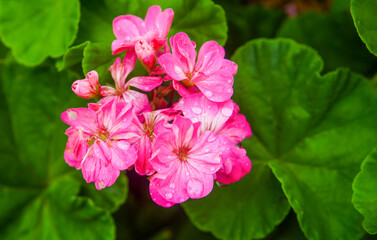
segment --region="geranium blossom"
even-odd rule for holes
[[[185,201],[189,198],[201,198],[209,194],[213,187],[214,178],[213,175],[221,166],[219,147],[219,141],[217,137],[214,133],[207,131],[199,134],[200,123],[193,123],[188,119],[177,116],[171,126],[171,131],[157,136],[154,148],[154,157],[150,160],[157,173],[151,179],[151,190],[154,195],[159,194],[158,196],[152,197],[155,202],[163,206],[167,206],[167,203],[180,203]],[[155,193],[154,189],[158,190]]]
[[[121,136],[129,132],[128,128],[131,123],[132,117],[132,105],[122,102],[117,102],[113,100],[106,103],[99,107],[96,112],[93,108],[72,108],[62,113],[61,117],[64,122],[71,126],[71,131],[77,131],[76,135],[84,134],[87,136],[80,145],[85,144],[91,145],[89,146],[86,153],[81,162],[81,167],[84,178],[87,182],[95,182],[96,188],[101,189],[107,186],[111,186],[119,176],[120,170],[124,170],[133,165],[136,159],[136,152],[126,140]],[[67,146],[71,146],[69,143]],[[77,144],[73,144],[75,147]]]
[[[80,80],[76,80],[72,85],[72,89],[74,93],[83,98],[89,99],[92,98],[96,98],[100,97],[102,93],[102,89],[101,86],[98,81],[98,75],[96,71],[92,71],[87,74],[87,75],[85,79]]]
[[[175,108],[183,111],[184,116],[188,118],[194,123],[199,122],[201,123],[201,132],[210,131],[216,133],[219,137],[220,140],[222,165],[221,169],[216,174],[216,180],[223,183],[228,184],[237,181],[251,170],[251,163],[244,150],[234,145],[240,143],[243,139],[251,136],[251,130],[249,125],[244,116],[238,113],[238,107],[231,99],[221,103],[213,102],[204,97],[202,93],[197,93],[186,97],[185,99],[181,99]]]
[[[171,26],[174,15],[173,9],[167,9],[162,12],[160,6],[153,6],[148,9],[145,20],[133,15],[122,15],[114,19],[113,24],[113,30],[117,39],[113,41],[112,46],[113,55],[126,50],[135,49],[138,57],[149,69],[152,69],[156,59],[157,52],[161,47],[165,46],[167,51],[169,51],[166,38]]]
[[[196,56],[195,45],[185,33],[179,33],[169,39],[172,49],[172,53],[167,53],[160,56],[158,60],[162,67],[173,80],[173,85],[180,95],[184,97],[199,90],[209,99],[216,102],[222,102],[228,100],[233,95],[233,77],[237,71],[237,65],[229,60],[224,59],[225,53],[224,49],[215,41],[209,41],[203,44],[199,51],[198,57],[196,62]]]

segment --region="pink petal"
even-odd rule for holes
[[[174,16],[174,13],[172,9],[168,9],[164,10],[161,14],[161,8],[158,6],[151,6],[148,10],[148,11],[145,18],[145,23],[148,30],[156,34],[155,35],[155,36],[161,39],[166,38],[167,35],[170,29],[171,24]]]
[[[93,150],[93,154],[97,157],[102,160],[103,165],[107,167],[111,162],[112,155],[110,150],[106,143],[105,142],[97,139],[91,147]]]
[[[151,109],[149,103],[149,101],[147,95],[144,94],[133,90],[128,90],[124,92],[123,95],[122,101],[132,103],[133,107],[135,113],[139,113],[145,111],[150,111]]]
[[[161,55],[158,60],[161,65],[161,66],[168,75],[175,80],[182,80],[187,78],[185,70],[182,68],[186,68],[186,67],[181,65],[178,58],[174,55],[170,53],[166,53],[166,54]]]
[[[124,170],[130,167],[135,163],[137,156],[135,149],[126,141],[124,140],[119,140],[115,141],[112,141],[112,144],[110,148],[111,153],[112,157],[111,163],[114,169],[119,170]]]
[[[140,18],[132,15],[123,15],[116,17],[113,21],[113,32],[117,39],[125,41],[130,42],[134,41],[142,36],[146,33],[146,29],[144,21]]]
[[[163,80],[161,77],[134,77],[127,82],[128,85],[139,89],[144,91],[148,92],[162,84]]]
[[[177,106],[183,112],[184,116],[188,118],[193,122],[201,122],[201,131],[207,131],[205,130],[216,132],[220,130],[224,126],[225,122],[229,119],[233,112],[233,104],[232,99],[222,103],[216,103],[209,100],[201,93],[197,93],[186,97],[183,104]]]
[[[200,49],[197,62],[195,68],[196,71],[201,72],[208,76],[209,76],[217,71],[221,68],[224,59],[225,53],[224,48],[220,46],[217,42],[213,41],[209,41],[205,43],[204,43]]]
[[[113,56],[124,51],[131,49],[133,49],[135,45],[135,41],[131,42],[120,40],[117,39],[113,41],[111,47]]]
[[[116,59],[114,63],[109,69],[114,80],[116,87],[117,91],[123,91],[125,88],[125,83],[126,79],[130,72],[134,69],[136,62],[137,58],[134,50],[129,50],[126,54],[123,60],[123,62],[121,62],[120,58],[116,58]]]
[[[226,184],[230,184],[239,180],[248,173],[250,172],[252,166],[250,161],[246,154],[246,151],[243,149],[235,146],[233,142],[229,139],[223,136],[222,145],[224,146],[225,152],[224,150],[221,157],[222,159],[222,166],[216,174],[216,181]]]
[[[205,96],[210,100],[216,102],[223,102],[229,100],[233,94],[233,76],[230,74],[226,74],[220,71],[213,75],[201,81],[197,82],[196,81],[196,85]]]
[[[88,133],[92,133],[96,131],[97,126],[96,115],[95,111],[85,108],[71,108],[61,114],[61,117],[62,121],[69,125],[73,127],[79,128]]]
[[[150,71],[154,67],[156,60],[156,52],[151,45],[150,45],[144,40],[138,40],[135,46],[135,50],[136,54],[141,62],[146,66],[148,71]]]
[[[159,205],[166,208],[173,206],[175,203],[167,201],[167,200],[163,198],[156,188],[153,182],[153,178],[152,177],[149,188],[150,194],[151,197],[154,202]]]
[[[86,134],[80,130],[79,130],[75,128],[71,127],[66,130],[65,134],[68,135],[68,139],[65,150],[64,154],[64,158],[66,162],[69,166],[74,167],[77,169],[81,169],[81,163],[83,159],[89,148],[88,144],[87,143],[89,139],[89,135]]]
[[[228,72],[234,76],[235,76],[238,70],[238,65],[235,63],[229,60],[225,59],[224,58],[222,62],[221,71],[223,71]]]
[[[118,177],[119,177],[120,171],[113,168],[112,165],[107,166],[109,167],[102,167],[99,172],[98,176],[95,182],[95,185],[97,190],[100,190],[106,187],[113,185]]]
[[[150,175],[154,173],[154,171],[155,171],[150,162],[150,158],[152,153],[152,146],[151,141],[148,137],[144,136],[143,135],[137,145],[138,147],[137,151],[138,155],[138,157],[135,163],[135,171],[140,175]]]
[[[98,177],[100,169],[103,167],[102,161],[99,157],[94,154],[93,147],[90,147],[87,153],[82,162],[82,163],[81,167],[83,176],[87,183],[96,181]]]
[[[234,144],[238,144],[246,138],[251,137],[252,133],[249,123],[247,121],[245,116],[241,114],[237,114],[234,118],[230,119],[218,133],[220,135],[222,135],[227,137],[232,140]]]
[[[185,73],[192,73],[194,69],[195,64],[196,56],[195,46],[189,38],[186,33],[181,32],[179,33],[178,33],[174,36],[170,38],[170,41],[173,55],[178,59],[179,63],[180,66]]]

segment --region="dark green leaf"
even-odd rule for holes
[[[58,57],[64,54],[68,47],[74,40],[76,36],[80,15],[80,8],[78,0],[58,0],[54,1],[46,0],[34,1],[24,0],[16,1],[0,0],[0,36],[5,45],[11,48],[16,59],[21,63],[30,66],[34,66],[40,64],[47,56]]]
[[[278,182],[275,178],[264,160],[258,158],[262,156],[253,155],[249,153],[253,166],[251,172],[238,182],[222,188],[215,186],[209,196],[199,200],[191,200],[183,205],[186,212],[196,227],[203,231],[211,231],[217,238],[226,239],[248,239],[263,238],[275,228],[285,217],[288,213],[290,208]],[[247,145],[249,140],[244,140]]]
[[[83,71],[81,62],[82,62],[84,55],[84,48],[88,45],[89,41],[87,41],[83,43],[69,48],[62,58],[57,62],[56,63],[56,67],[58,71],[67,70],[71,70],[81,75]]]
[[[323,62],[316,52],[309,48],[288,40],[260,40],[248,43],[237,51],[232,59],[239,65],[239,72],[235,79],[235,92],[234,97],[249,120],[254,134],[246,148],[252,161],[254,156],[269,153],[268,163],[281,184],[290,204],[298,216],[299,223],[306,236],[310,239],[357,239],[362,236],[361,217],[353,207],[351,201],[352,191],[351,184],[365,155],[377,144],[377,110],[371,86],[363,77],[344,70],[333,72],[320,77]],[[274,191],[263,185],[265,192]]]
[[[326,14],[318,13],[307,13],[288,20],[284,23],[278,33],[278,37],[284,37],[293,39],[298,42],[306,44],[316,49],[323,58],[325,65],[324,71],[326,72],[334,70],[339,67],[347,67],[354,71],[364,74],[371,74],[374,72],[377,65],[377,59],[366,50],[363,43],[360,40],[356,32],[349,12],[343,11]]]
[[[27,68],[14,64],[9,57],[1,66],[0,104],[1,120],[0,132],[2,136],[0,147],[0,167],[2,171],[0,175],[0,233],[1,239],[19,240],[38,239],[55,239],[59,240],[84,238],[89,239],[115,239],[115,229],[112,218],[107,212],[100,210],[90,199],[77,196],[80,188],[80,182],[86,184],[82,177],[79,181],[71,175],[77,171],[68,167],[63,158],[64,149],[67,138],[63,133],[67,127],[60,119],[60,113],[70,107],[83,106],[83,102],[71,92],[70,87],[73,80],[72,75],[65,72],[57,73],[53,65],[47,65],[37,68]],[[110,195],[114,194],[114,198],[120,196],[119,202],[124,200],[125,189],[114,193],[106,192],[104,196],[98,196],[94,202],[98,203],[100,198],[111,199]],[[101,203],[100,207],[108,207]],[[109,206],[114,210],[114,204]]]
[[[356,177],[353,184],[353,194],[352,201],[355,207],[364,217],[363,226],[366,231],[371,234],[377,234],[377,193],[376,189],[377,183],[377,149],[375,149],[364,161],[361,167],[361,171],[359,173]]]
[[[355,25],[360,37],[366,45],[370,52],[377,56],[377,18],[376,14],[377,10],[377,2],[373,0],[351,0],[351,11],[352,15]]]

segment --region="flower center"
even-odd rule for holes
[[[185,146],[178,148],[173,151],[181,161],[187,161],[188,154],[191,149],[187,146]]]

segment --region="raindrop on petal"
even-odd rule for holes
[[[197,107],[193,106],[194,107],[191,107],[192,112],[196,114],[201,114],[202,112],[202,108],[201,107]]]
[[[232,115],[233,111],[232,109],[225,107],[221,109],[221,112],[224,116],[229,117]]]
[[[187,184],[187,192],[190,198],[198,198],[202,197],[202,193],[203,193],[204,186],[202,182],[196,179],[190,179]]]

